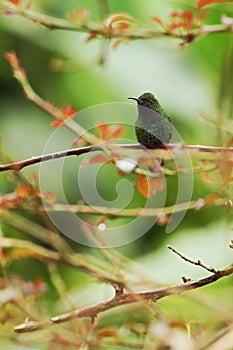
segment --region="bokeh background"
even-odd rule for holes
[[[113,50],[111,41],[96,39],[86,44],[87,34],[62,30],[50,30],[20,17],[0,12],[0,116],[1,150],[15,160],[19,160],[43,153],[44,147],[54,131],[50,126],[53,119],[27,100],[12,73],[4,57],[5,52],[13,50],[17,53],[31,83],[40,96],[61,106],[67,101],[79,111],[100,104],[116,102],[127,103],[128,96],[137,96],[146,91],[153,92],[171,117],[174,125],[180,134],[185,143],[223,146],[231,136],[221,129],[221,124],[232,118],[232,104],[233,42],[231,33],[216,34],[201,38],[186,47],[180,48],[178,40],[169,37],[152,40],[133,40],[127,44],[123,43]],[[165,247],[168,243],[192,258],[202,260],[207,264],[220,269],[231,262],[233,256],[228,246],[232,237],[232,213],[229,209],[212,206],[201,210],[188,212],[176,230],[170,234],[166,234],[163,226],[155,225],[139,239],[116,250],[140,264],[154,280],[163,283],[178,283],[182,274],[194,278],[205,276],[205,272],[180,260]],[[166,19],[168,9],[176,9],[193,8],[196,3],[183,1],[140,1],[136,0],[120,1],[75,1],[35,0],[32,7],[39,11],[53,16],[62,17],[79,7],[90,9],[92,22],[101,21],[109,14],[116,12],[127,12],[137,19],[138,23],[149,28],[155,26],[150,20],[151,15]],[[88,276],[61,265],[59,269],[73,300],[83,301],[87,304],[108,296],[108,289],[106,285],[97,286]],[[9,266],[9,274],[20,274],[24,279],[43,278],[48,284],[48,290],[43,294],[42,299],[53,314],[64,309],[59,305],[45,266],[37,261],[28,258],[15,261]],[[113,200],[117,194],[115,188],[119,179],[112,166],[105,167],[98,182],[100,191],[106,200]],[[232,279],[227,279],[207,288],[207,292],[211,292],[214,300],[224,293],[223,307],[232,307]],[[79,199],[74,188],[77,184],[76,174],[69,169],[77,160],[70,160],[63,173],[64,188],[70,203],[74,203]],[[198,173],[194,178],[193,198],[197,199],[218,191],[218,182],[206,183]],[[219,23],[222,14],[233,16],[232,3],[228,3],[210,7],[206,23]],[[7,173],[1,173],[0,178],[0,192],[4,194],[14,189],[14,182]],[[177,184],[176,179],[168,179],[167,205],[173,204]],[[181,301],[177,301],[178,308],[175,312],[173,303],[162,301],[161,308],[166,312],[182,314],[183,307]],[[9,226],[2,224],[2,234],[12,237],[28,237]],[[87,247],[67,239],[76,251],[96,254],[95,249]],[[137,192],[134,197],[134,207],[143,206],[145,199]],[[56,195],[56,185],[53,172],[50,172],[48,182]],[[27,176],[32,172],[38,172],[39,166],[35,165],[22,171]],[[194,304],[189,311],[192,317],[196,318],[198,313]],[[217,127],[207,122],[206,117],[217,122]],[[135,137],[132,128],[129,135],[135,143]],[[60,151],[63,139],[56,145]],[[83,127],[88,124],[82,118]],[[133,184],[134,176],[128,178]],[[207,314],[200,315],[205,319]],[[41,220],[35,216],[35,220]]]

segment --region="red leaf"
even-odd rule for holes
[[[112,137],[118,137],[122,136],[124,132],[124,128],[120,125],[115,124],[110,126],[110,130],[112,135]]]
[[[202,180],[207,183],[214,183],[214,179],[207,173],[204,173],[202,176]]]
[[[77,112],[75,107],[71,106],[70,105],[66,103],[61,109],[62,112],[66,118],[68,118],[73,117],[76,113]]]
[[[215,4],[226,2],[232,2],[232,0],[228,1],[230,0],[198,0],[196,6],[198,10],[202,9],[203,7],[208,5],[216,3]]]
[[[177,29],[178,28],[183,27],[183,23],[179,22],[180,23],[177,23],[174,22],[170,24],[169,27],[169,31],[173,31]]]
[[[43,199],[49,204],[54,204],[56,200],[56,195],[55,197],[54,193],[50,192],[44,192],[43,194],[42,192]]]
[[[87,36],[86,41],[86,43],[96,38],[98,34],[98,31],[91,31],[91,33]]]
[[[57,120],[53,122],[49,125],[52,127],[56,127],[60,126],[64,124],[64,121],[60,120]]]
[[[81,228],[82,232],[87,235],[93,235],[95,231],[96,227],[95,223],[90,220],[85,220],[87,221],[82,221]]]
[[[69,12],[67,15],[67,16],[70,20],[74,20],[82,24],[86,23],[88,20],[90,16],[90,11],[88,9],[84,8],[79,8],[75,11]]]
[[[230,183],[232,182],[232,175],[231,177],[233,166],[233,161],[226,156],[224,157],[219,158],[216,162],[219,169],[219,174],[222,180],[224,186],[226,186]]]
[[[20,0],[7,0],[10,2],[16,5],[18,5],[20,2]]]
[[[13,51],[11,52],[6,52],[4,56],[5,56],[6,60],[9,62],[12,67],[17,68],[19,67],[19,61],[17,56],[15,52]]]
[[[16,192],[18,196],[22,198],[26,198],[30,196],[32,192],[32,189],[28,186],[24,184],[21,185],[16,188]]]
[[[188,21],[191,22],[193,20],[194,16],[193,12],[190,10],[186,10],[182,13],[182,17]]]
[[[112,48],[115,49],[124,41],[124,38],[119,38],[115,39],[112,43]]]
[[[108,134],[108,125],[105,123],[100,123],[96,126],[96,130],[100,132],[102,138],[105,138],[106,134]]]
[[[91,164],[98,163],[104,163],[104,164],[110,161],[108,158],[103,155],[99,154],[97,155],[96,155],[90,158],[83,161],[81,165],[84,167],[85,166],[87,166]]]
[[[148,198],[153,196],[154,194],[155,196],[156,191],[162,191],[164,187],[163,179],[162,178],[158,178],[146,177],[145,175],[139,174],[137,178],[137,187],[139,191],[144,197]]]
[[[148,181],[146,176],[139,174],[137,178],[137,187],[139,192],[145,197],[151,197],[151,193],[149,193],[149,186]]]
[[[61,112],[62,112],[64,116],[64,120],[58,120],[55,121],[50,124],[51,127],[57,127],[63,125],[64,125],[64,121],[65,119],[69,118],[73,118],[75,115],[77,111],[75,107],[71,106],[67,103],[65,103],[61,108]],[[54,105],[48,102],[48,107],[50,108],[54,108]]]
[[[151,21],[162,26],[163,26],[163,24],[162,20],[158,17],[151,17]]]
[[[21,204],[21,200],[22,200],[18,195],[17,193],[13,192],[14,193],[9,193],[2,196],[0,196],[0,208],[3,209],[11,209],[16,207]]]
[[[207,11],[201,11],[203,12],[199,12],[198,15],[198,19],[202,21],[208,16],[209,12]]]
[[[153,180],[153,188],[157,191],[163,191],[164,187],[164,182],[163,178],[154,178],[150,180]]]
[[[100,133],[100,137],[105,140],[122,136],[124,132],[124,130],[122,126],[117,124],[109,125],[105,123],[100,123],[96,126],[96,130]]]
[[[218,198],[218,195],[215,193],[210,193],[212,194],[208,194],[205,198],[205,204],[207,205],[211,205],[215,204]]]
[[[39,294],[46,291],[47,287],[47,284],[40,278],[35,279],[37,280],[31,281],[24,281],[23,283],[23,287],[24,291],[28,294]]]
[[[226,147],[231,147],[233,144],[233,135],[228,141],[226,145]]]
[[[170,17],[176,18],[174,17],[180,17],[181,14],[179,10],[173,10],[169,13]]]

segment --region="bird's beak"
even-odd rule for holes
[[[141,102],[141,100],[137,98],[133,97],[129,97],[128,99],[131,99],[137,101],[138,104],[142,103]]]

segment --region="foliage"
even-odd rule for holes
[[[229,257],[233,247],[230,218],[232,214],[232,167],[233,161],[232,88],[229,78],[232,74],[232,38],[233,22],[230,1],[212,0],[197,0],[194,5],[167,10],[169,3],[147,1],[153,11],[147,16],[146,5],[132,4],[128,1],[111,11],[117,5],[112,1],[97,1],[94,9],[93,2],[81,1],[86,5],[75,7],[76,3],[56,4],[40,1],[0,0],[1,17],[0,38],[8,38],[0,44],[4,79],[2,106],[1,180],[0,212],[1,226],[0,249],[1,261],[1,332],[5,348],[13,346],[32,346],[43,349],[59,348],[80,349],[230,349],[233,343],[232,330],[232,280],[233,266]],[[182,109],[170,108],[175,130],[185,129],[192,130],[162,149],[147,150],[135,142],[133,131],[135,110],[113,104],[81,110],[88,106],[125,98],[125,94],[132,94],[127,86],[129,80],[134,93],[140,94],[152,76],[152,83],[162,94],[164,81],[171,83],[173,72],[180,69],[176,54],[182,63],[179,78],[186,74],[185,67],[204,65],[203,80],[207,80],[218,101],[215,113],[214,99],[205,105],[202,122],[198,124],[188,102],[193,100],[197,112],[200,94],[191,95],[190,100],[185,100],[186,87],[181,84],[181,96],[174,83],[173,90],[174,97],[191,115],[190,119],[182,117]],[[172,57],[171,72],[164,70],[160,82],[153,73],[153,61],[158,55],[158,72],[169,52]],[[59,223],[69,232],[74,216],[81,223],[72,234],[65,237]],[[25,100],[10,79],[9,65],[25,96]],[[134,62],[125,60],[131,49],[138,71],[128,74]],[[176,269],[172,252],[182,259]],[[144,82],[136,77],[148,69]],[[216,53],[216,46],[222,54],[222,66]],[[60,181],[66,196],[66,203],[60,192]],[[219,294],[225,295],[220,309]],[[206,274],[195,275],[198,267]],[[80,33],[84,33],[85,39],[80,45]],[[96,186],[100,201],[92,192]],[[112,229],[115,235],[109,239],[107,235]],[[11,127],[16,138],[17,146],[11,135]],[[122,191],[114,195],[119,183]],[[134,235],[138,228],[144,235]],[[219,248],[224,257],[219,261]],[[148,39],[153,40],[148,51]],[[65,179],[58,171],[62,167]],[[165,236],[164,232],[172,232],[172,236]],[[178,277],[182,277],[182,284],[177,283]],[[117,68],[121,58],[120,75]],[[217,226],[218,236],[212,234]],[[93,173],[96,183],[92,186]],[[35,148],[37,140],[42,144]],[[198,145],[201,139],[206,145]],[[123,71],[122,62],[127,66]],[[163,278],[168,270],[168,278]]]

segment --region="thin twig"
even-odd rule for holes
[[[64,115],[64,111],[53,104],[45,100],[38,95],[32,87],[28,79],[24,69],[20,64],[20,62],[17,56],[14,52],[9,52],[4,55],[10,64],[16,79],[20,84],[27,98],[41,109],[54,118],[60,121],[70,129],[77,135],[79,136],[81,135],[83,139],[92,144],[96,144],[102,141],[100,138],[90,133],[84,128],[73,120]]]
[[[93,319],[100,313],[111,309],[116,307],[133,303],[140,301],[138,300],[144,301],[149,300],[155,302],[158,300],[171,295],[178,295],[184,292],[196,289],[201,287],[212,283],[226,276],[233,274],[233,263],[225,268],[207,277],[176,286],[164,288],[148,292],[139,292],[123,293],[117,294],[111,299],[100,303],[96,305],[76,310],[75,311],[53,317],[47,320],[38,322],[36,321],[29,321],[16,327],[15,328],[15,332],[19,333],[30,332],[44,328],[52,325],[66,322],[70,321],[74,319],[85,317],[89,317]]]
[[[165,149],[154,149],[146,150],[145,147],[139,144],[113,144],[109,143],[107,147],[109,151],[116,151],[121,152],[137,150],[140,151],[144,151],[145,158],[150,158],[175,159],[174,155],[181,157],[185,155],[189,152],[190,156],[195,153],[206,153],[211,154],[214,159],[216,157],[216,153],[231,154],[233,153],[233,147],[219,147],[199,145],[182,145],[182,146],[175,144],[167,144]],[[39,163],[47,161],[66,157],[76,155],[74,156],[79,156],[86,153],[95,151],[106,150],[106,143],[104,146],[98,145],[94,145],[78,148],[71,149],[33,157],[20,161],[2,165],[0,165],[0,172],[11,170],[18,171],[28,166]]]
[[[174,212],[179,212],[187,210],[199,210],[205,206],[211,204],[203,198],[198,199],[186,202],[178,203],[174,205],[167,206],[159,208],[145,208],[141,207],[131,208],[127,208],[123,209],[114,207],[114,208],[105,207],[101,206],[90,206],[83,204],[72,205],[60,204],[58,203],[41,208],[47,212],[68,212],[88,214],[94,214],[98,215],[104,213],[105,216],[114,217],[133,217],[137,216],[144,217],[154,217],[159,216],[168,215]],[[224,206],[229,207],[233,206],[233,201],[230,201],[229,198],[217,198],[211,203],[215,206]]]
[[[109,38],[109,31],[107,26],[102,23],[81,23],[81,24],[58,18],[46,15],[42,13],[36,12],[18,5],[13,4],[8,1],[0,0],[0,8],[25,18],[34,22],[35,23],[42,25],[49,29],[60,29],[64,30],[80,32],[93,33],[104,38]],[[117,38],[119,37],[129,39],[143,39],[141,40],[149,39],[153,39],[164,36],[179,39],[187,43],[189,43],[200,37],[206,36],[211,34],[229,32],[233,31],[233,24],[214,24],[212,25],[205,25],[199,28],[189,32],[185,34],[174,32],[163,30],[165,31],[154,30],[143,28],[134,29],[119,33],[111,33],[111,38]]]
[[[178,251],[173,247],[169,245],[166,247],[176,254],[185,261],[197,266],[199,266],[208,271],[215,274],[219,272],[219,271],[213,268],[214,267],[209,267],[201,262],[200,260],[195,261],[187,257]]]
[[[17,249],[25,249],[25,253],[27,251],[28,255],[47,261],[51,261],[56,262],[60,261],[72,267],[83,271],[93,276],[99,280],[105,281],[110,283],[121,284],[123,283],[123,278],[118,277],[118,275],[112,273],[112,266],[105,261],[104,264],[101,260],[96,257],[92,256],[88,254],[81,254],[75,253],[63,256],[62,256],[57,252],[40,246],[34,243],[23,240],[14,239],[1,237],[0,242],[0,247],[12,248]],[[21,225],[20,222],[17,228],[23,231],[31,234],[30,228],[25,228],[25,221]],[[47,229],[43,231],[51,235],[52,232]],[[31,230],[34,230],[34,224],[32,221],[31,226]],[[8,225],[12,225],[12,221],[7,221]],[[3,222],[5,218],[1,215],[0,217]],[[43,229],[41,226],[41,231]],[[35,225],[39,226],[38,224]]]

